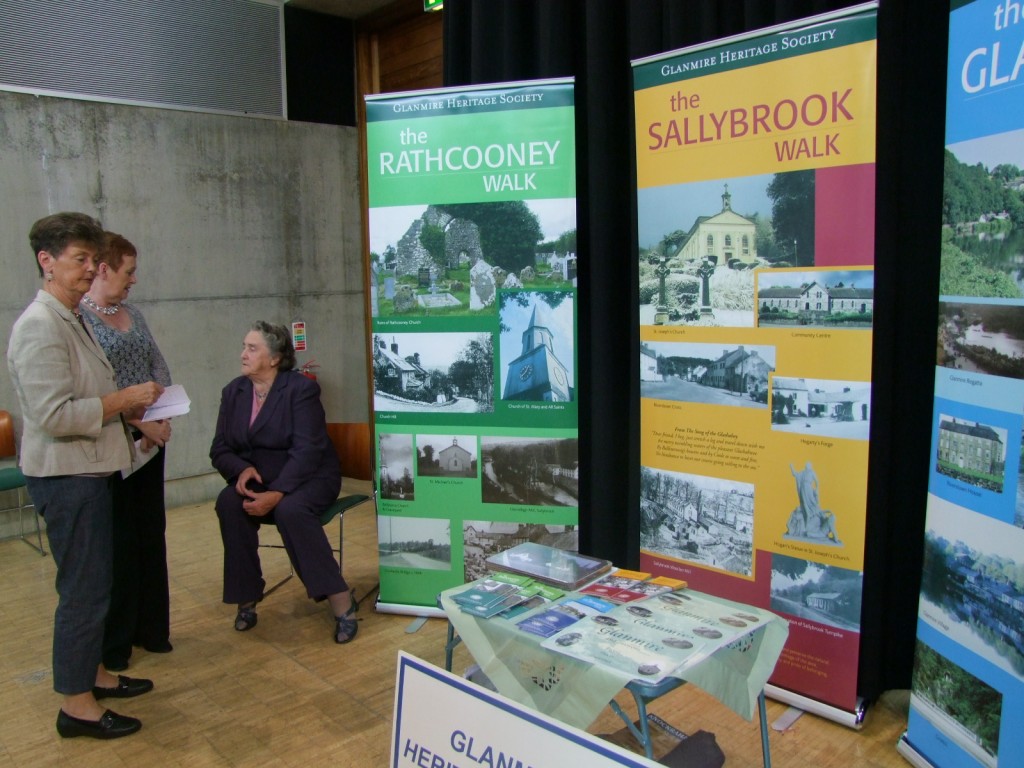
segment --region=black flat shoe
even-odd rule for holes
[[[131,698],[151,691],[154,686],[151,680],[139,678],[132,678],[122,675],[118,675],[118,685],[114,687],[105,687],[95,686],[92,690],[94,698],[98,700],[104,698]]]
[[[143,643],[142,646],[148,652],[161,654],[173,652],[173,645],[167,640],[150,643]]]
[[[71,738],[83,736],[99,739],[114,739],[132,734],[140,730],[142,726],[141,721],[135,718],[120,715],[108,709],[98,721],[85,720],[73,717],[60,710],[56,723],[56,728],[60,736],[64,738]]]
[[[241,632],[247,631],[256,626],[258,619],[254,604],[248,605],[239,605],[234,624],[234,630]]]

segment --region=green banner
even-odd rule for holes
[[[432,115],[413,113],[400,120],[391,119],[367,125],[367,144],[370,163],[370,206],[415,204],[424,200],[440,203],[564,198],[575,196],[575,150],[572,106],[547,109],[525,108],[512,115],[506,106],[494,112],[459,114],[443,113]]]
[[[434,606],[438,592],[484,575],[487,556],[528,540],[568,549],[577,549],[579,456],[577,422],[575,126],[572,81],[561,80],[367,98],[367,154],[372,326],[371,337],[379,500],[380,608],[415,613]]]

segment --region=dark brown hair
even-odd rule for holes
[[[75,243],[91,246],[99,251],[103,243],[104,233],[100,221],[86,214],[75,212],[62,212],[43,217],[34,223],[29,234],[29,238],[34,260],[41,276],[44,272],[38,261],[38,254],[44,250],[54,257],[59,257],[70,244]]]

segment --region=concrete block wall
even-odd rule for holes
[[[191,414],[176,419],[167,462],[167,499],[169,507],[210,500],[222,485],[207,459],[222,387],[239,372],[241,341],[252,321],[305,322],[309,350],[299,354],[299,363],[316,359],[328,422],[366,421],[368,407],[363,256],[361,225],[359,140],[356,128],[139,107],[0,92],[0,274],[0,331],[5,352],[11,325],[41,285],[26,234],[35,220],[54,211],[79,210],[101,218],[106,228],[122,233],[140,249],[138,280],[129,300],[141,309],[169,364],[174,381],[184,385],[192,400]],[[0,407],[12,411],[20,438],[22,423],[5,362],[0,367]],[[0,536],[8,531],[11,521],[0,519]]]

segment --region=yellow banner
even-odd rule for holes
[[[874,162],[876,114],[875,40],[642,90],[635,93],[638,188],[643,188],[703,180],[852,165]]]
[[[640,569],[686,579],[692,587],[775,611],[791,622],[787,652],[771,679],[776,685],[847,710],[856,705],[871,425],[874,413],[871,340],[874,332],[874,206],[877,98],[875,13],[862,11],[809,19],[796,31],[776,29],[641,62],[634,74],[637,154],[640,437]]]
[[[733,407],[709,407],[709,403],[641,398],[641,465],[700,478],[726,478],[752,487],[756,523],[753,528],[753,548],[778,552],[812,561],[859,571],[863,567],[868,441],[868,411],[855,410],[823,426],[821,419],[772,418],[783,410],[775,400],[779,393],[798,392],[810,400],[817,400],[826,414],[835,414],[845,392],[858,392],[871,386],[871,333],[807,328],[760,328],[753,347],[751,333],[728,328],[685,328],[677,327],[641,327],[641,341],[663,356],[707,354],[712,357],[737,349],[758,350],[775,364],[768,381],[773,393],[763,408],[758,408],[746,392],[729,392]],[[794,472],[803,472],[809,462],[820,486],[820,508],[830,511],[843,547],[825,539],[815,542],[784,540],[794,510],[800,505]],[[750,579],[767,578],[768,574],[750,573]],[[796,410],[806,414],[806,403]]]

